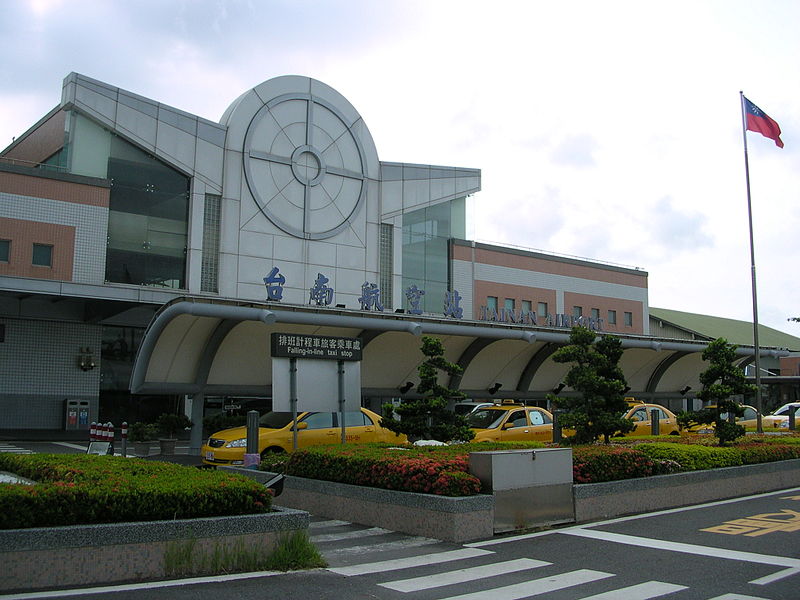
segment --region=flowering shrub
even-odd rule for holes
[[[0,454],[0,469],[39,482],[34,485],[0,484],[0,529],[133,521],[167,520],[229,515],[264,513],[270,511],[272,498],[263,486],[245,477],[219,471],[194,469],[168,463],[109,456],[85,455],[52,455],[44,454],[22,455]]]
[[[597,445],[573,447],[573,483],[592,483],[651,476],[678,471],[681,466],[673,461],[666,461],[650,458],[636,448],[620,446]]]
[[[376,445],[349,446],[343,449],[333,446],[307,448],[293,453],[286,467],[286,472],[291,475],[387,489],[452,496],[474,495],[480,492],[480,481],[468,472],[468,446],[474,446],[468,444],[450,447],[432,447],[405,449]]]

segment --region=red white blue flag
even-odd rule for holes
[[[780,138],[781,130],[777,122],[772,119],[763,111],[745,97],[743,97],[744,101],[744,109],[746,117],[746,129],[760,133],[764,136],[774,140],[778,147],[783,148],[784,145]]]

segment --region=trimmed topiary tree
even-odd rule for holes
[[[460,392],[438,384],[438,376],[441,371],[451,376],[461,374],[464,370],[458,365],[444,359],[444,347],[439,339],[423,335],[421,351],[428,358],[417,368],[421,380],[416,390],[422,397],[404,399],[399,407],[387,403],[383,405],[382,426],[396,433],[404,434],[412,441],[427,439],[445,442],[454,441],[469,441],[474,437],[474,433],[468,425],[465,416],[457,414],[447,406],[452,399],[459,399],[465,396]]]
[[[692,420],[701,424],[715,423],[714,433],[721,447],[745,435],[745,428],[722,418],[722,414],[743,416],[743,407],[734,400],[732,396],[755,393],[755,386],[746,382],[744,371],[733,363],[735,359],[737,346],[728,342],[722,337],[711,342],[702,354],[702,358],[709,363],[709,367],[698,376],[703,387],[696,396],[709,405],[706,408],[693,414]]]
[[[625,433],[634,429],[632,421],[623,417],[628,407],[624,396],[627,384],[622,371],[618,364],[623,351],[620,339],[614,336],[604,336],[595,342],[596,333],[583,326],[572,327],[568,345],[558,349],[553,355],[553,361],[560,363],[574,363],[564,378],[565,384],[580,393],[577,397],[559,396],[550,393],[547,398],[558,408],[566,412],[558,417],[562,427],[575,430],[575,434],[568,439],[576,444],[591,443],[601,436],[607,445],[611,436],[618,432]]]

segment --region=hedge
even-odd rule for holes
[[[478,442],[467,444],[402,448],[373,444],[313,447],[262,464],[264,470],[282,471],[290,475],[357,485],[452,496],[472,495],[480,492],[480,485],[468,471],[469,452],[544,447],[541,443],[508,443]],[[698,436],[665,436],[660,438],[625,440],[608,445],[573,446],[573,482],[577,484],[610,481],[666,474],[682,471],[699,470],[800,458],[800,437],[762,438],[749,439],[731,447],[711,446],[709,439]]]
[[[370,444],[314,447],[294,452],[287,462],[285,472],[290,475],[386,489],[450,496],[465,496],[478,494],[481,490],[480,480],[468,473],[469,452],[503,449],[542,448],[543,444],[535,442],[511,444],[480,442],[445,446],[399,447],[382,444]]]
[[[0,484],[0,529],[137,521],[169,520],[231,515],[264,513],[270,511],[272,496],[263,486],[245,477],[221,471],[190,468],[170,463],[109,456],[38,454],[26,455],[0,454],[0,469],[38,482],[33,485],[10,483]]]

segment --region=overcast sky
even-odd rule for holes
[[[272,77],[293,74],[317,78],[341,92],[361,114],[374,137],[380,160],[481,168],[483,190],[474,196],[473,238],[646,269],[651,306],[752,321],[753,312],[740,91],[781,125],[785,149],[755,132],[748,135],[760,323],[800,336],[800,325],[786,319],[800,314],[799,234],[800,230],[800,5],[797,0],[573,1],[301,0],[185,0],[0,0],[0,149],[60,102],[62,79],[73,71],[215,121],[241,93]]]

